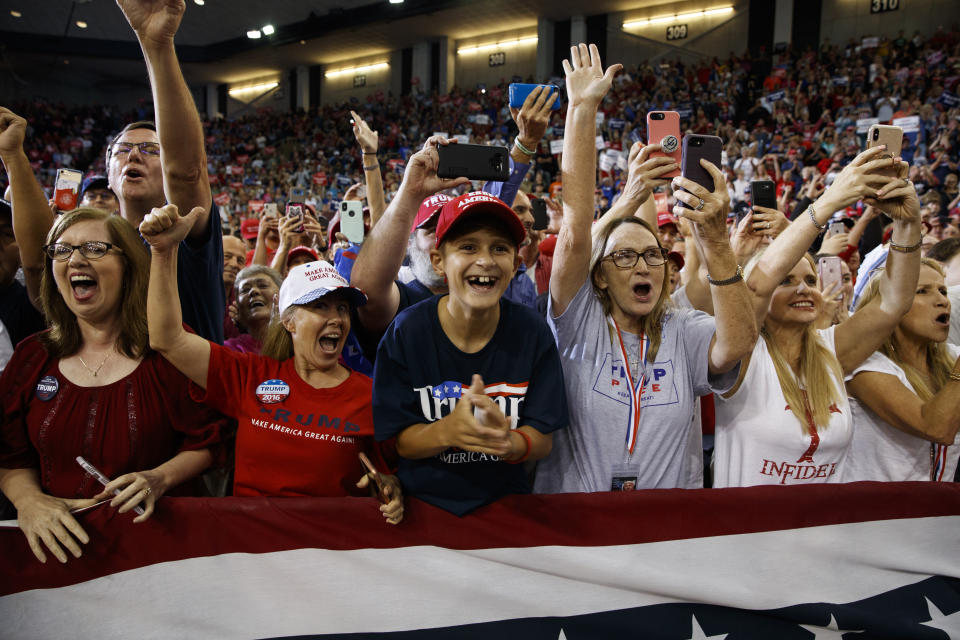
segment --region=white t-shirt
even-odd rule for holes
[[[764,339],[760,338],[755,346],[747,372],[741,385],[733,396],[726,399],[717,394],[714,463],[714,488],[778,484],[840,483],[843,460],[852,437],[852,423],[850,410],[842,380],[835,380],[841,392],[837,403],[831,407],[831,419],[826,428],[818,427],[815,439],[798,421],[790,409],[783,395],[773,362]],[[816,333],[834,355],[834,327]]]
[[[0,324],[0,372],[2,372],[12,356],[14,351],[9,332],[1,321]]]
[[[842,482],[867,481],[928,481],[931,476],[931,466],[935,464],[937,479],[952,481],[960,458],[960,436],[954,441],[954,445],[946,447],[906,433],[888,424],[855,398],[849,398],[855,426],[853,438],[844,464]],[[883,354],[875,352],[853,372],[853,377],[862,372],[868,371],[894,375],[909,391],[914,391],[902,368]],[[960,354],[960,347],[948,344],[947,348],[954,359]]]

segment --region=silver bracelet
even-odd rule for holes
[[[519,150],[526,155],[532,157],[536,155],[536,151],[531,150],[524,146],[520,141],[519,137],[514,139],[514,143]]]
[[[812,222],[819,232],[822,233],[826,229],[827,225],[818,223],[813,206],[812,204],[808,206],[807,212]]]

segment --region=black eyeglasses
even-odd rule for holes
[[[658,247],[647,249],[641,253],[631,249],[626,249],[615,251],[602,259],[605,260],[611,260],[615,266],[621,269],[630,269],[636,266],[642,256],[647,266],[653,267],[660,266],[664,264],[666,260],[667,250]]]
[[[115,249],[122,254],[122,250],[117,246],[107,242],[95,241],[89,241],[79,245],[72,245],[61,243],[54,243],[44,246],[43,249],[52,260],[57,261],[64,261],[69,260],[75,250],[79,250],[82,256],[88,259],[93,260],[102,259],[110,250]]]
[[[151,156],[158,156],[160,153],[160,147],[158,143],[152,142],[131,143],[127,142],[120,142],[116,143],[113,151],[114,155],[124,155],[130,153],[135,146],[139,150],[141,154]]]

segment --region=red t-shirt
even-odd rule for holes
[[[191,396],[237,419],[234,496],[323,496],[369,495],[354,486],[362,475],[358,452],[365,451],[379,468],[385,468],[373,442],[372,380],[352,370],[348,379],[334,388],[316,389],[302,380],[295,370],[293,358],[281,362],[265,356],[238,353],[212,343],[206,392],[191,384]]]

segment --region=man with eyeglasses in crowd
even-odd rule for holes
[[[192,98],[183,77],[175,51],[173,39],[182,18],[184,5],[174,12],[163,6],[143,0],[118,0],[119,5],[138,38],[148,68],[157,122],[141,121],[129,124],[113,139],[106,152],[108,186],[117,197],[121,216],[136,228],[153,207],[161,207],[168,203],[176,205],[183,216],[198,206],[203,210],[178,252],[178,284],[184,322],[204,338],[222,344],[225,303],[223,284],[223,259],[222,238],[213,201],[208,177],[202,125]]]

